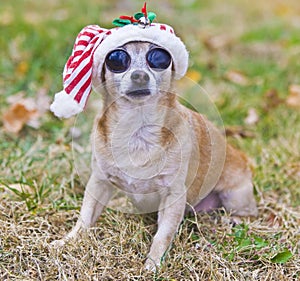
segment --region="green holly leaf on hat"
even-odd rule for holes
[[[139,22],[142,18],[147,18],[146,25],[149,25],[149,21],[151,24],[156,17],[156,14],[152,12],[147,12],[146,5],[146,3],[144,3],[144,5],[141,11],[141,12],[136,13],[133,17],[131,16],[121,16],[113,21],[113,23],[115,26],[122,27],[129,24],[138,24]]]
[[[117,18],[115,19],[114,19],[112,23],[116,26],[118,27],[122,27],[126,25],[131,24],[131,21],[127,19],[123,19]]]
[[[137,12],[139,13],[134,14],[134,18],[137,20],[141,20],[139,19],[145,16],[144,15],[142,12]]]
[[[152,12],[148,12],[147,15],[147,16],[151,23],[152,23],[155,18],[156,18],[156,14]],[[145,17],[144,13],[140,12],[139,12],[135,14],[134,17],[136,20],[140,20],[140,18]]]
[[[156,14],[153,12],[148,12],[148,19],[150,20],[151,24],[156,17]]]

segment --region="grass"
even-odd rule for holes
[[[241,130],[252,133],[252,138],[229,137],[228,141],[239,147],[247,153],[254,163],[256,195],[259,207],[259,217],[253,221],[245,217],[241,225],[233,225],[228,215],[221,211],[210,214],[203,214],[185,219],[160,271],[156,274],[144,272],[142,266],[156,228],[155,215],[133,216],[107,209],[96,226],[75,243],[71,243],[60,252],[49,247],[49,242],[66,234],[75,223],[81,203],[86,173],[77,174],[76,169],[78,165],[82,168],[88,161],[88,150],[86,146],[92,113],[81,114],[76,123],[81,132],[74,149],[70,132],[74,120],[59,121],[48,112],[40,118],[41,125],[38,130],[26,125],[18,135],[8,133],[0,126],[0,192],[0,272],[1,280],[298,280],[300,276],[299,228],[300,222],[300,187],[299,183],[300,163],[300,118],[299,109],[291,109],[284,104],[290,84],[300,84],[299,45],[299,5],[297,1],[244,1],[230,0],[223,3],[216,1],[169,1],[148,3],[152,10],[157,12],[159,20],[171,24],[187,44],[191,55],[191,69],[202,74],[200,83],[210,94],[220,113],[226,129],[240,126]],[[0,114],[4,113],[9,106],[7,98],[21,91],[28,97],[35,97],[39,91],[45,90],[51,98],[61,87],[61,72],[76,35],[83,26],[94,22],[109,28],[111,20],[118,15],[137,11],[140,7],[138,1],[64,1],[28,1],[16,0],[13,6],[6,0],[1,3],[0,14],[1,35],[0,40]],[[250,82],[246,85],[239,85],[227,79],[225,74],[232,70],[241,71]],[[244,121],[250,108],[255,108],[259,116],[258,124],[248,125]],[[276,89],[278,96],[283,102],[275,105],[265,94],[272,89]],[[222,47],[209,46],[211,38],[226,34]],[[79,157],[83,162],[74,161],[74,155]]]

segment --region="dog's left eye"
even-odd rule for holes
[[[115,73],[120,73],[124,72],[129,68],[131,61],[129,54],[125,51],[120,49],[121,50],[115,50],[109,53],[106,58],[105,61],[106,64],[109,70]]]
[[[168,68],[171,62],[171,55],[165,50],[161,48],[154,48],[149,51],[146,56],[146,59],[150,67],[156,71],[160,71],[164,70]]]

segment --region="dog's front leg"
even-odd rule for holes
[[[145,268],[148,270],[155,271],[157,267],[159,267],[162,259],[166,251],[168,250],[173,239],[183,218],[184,213],[186,204],[186,194],[185,190],[179,193],[177,190],[176,194],[170,194],[162,200],[158,214],[158,229],[153,239],[152,245],[145,264]]]
[[[85,192],[81,209],[80,216],[74,228],[61,240],[53,241],[52,245],[58,246],[62,246],[69,240],[76,237],[80,230],[89,228],[94,225],[101,214],[104,208],[107,204],[112,194],[112,189],[108,182],[103,180],[98,180],[93,172],[87,184]]]

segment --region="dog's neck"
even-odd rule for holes
[[[102,115],[99,119],[97,126],[98,126],[98,130],[104,142],[106,143],[114,138],[129,139],[135,137],[145,145],[155,142],[159,142],[164,146],[171,137],[171,133],[169,128],[174,127],[174,119],[179,118],[176,113],[178,110],[178,103],[175,94],[170,93],[166,93],[157,99],[151,99],[143,103],[135,103],[121,99],[114,100],[105,95]]]

